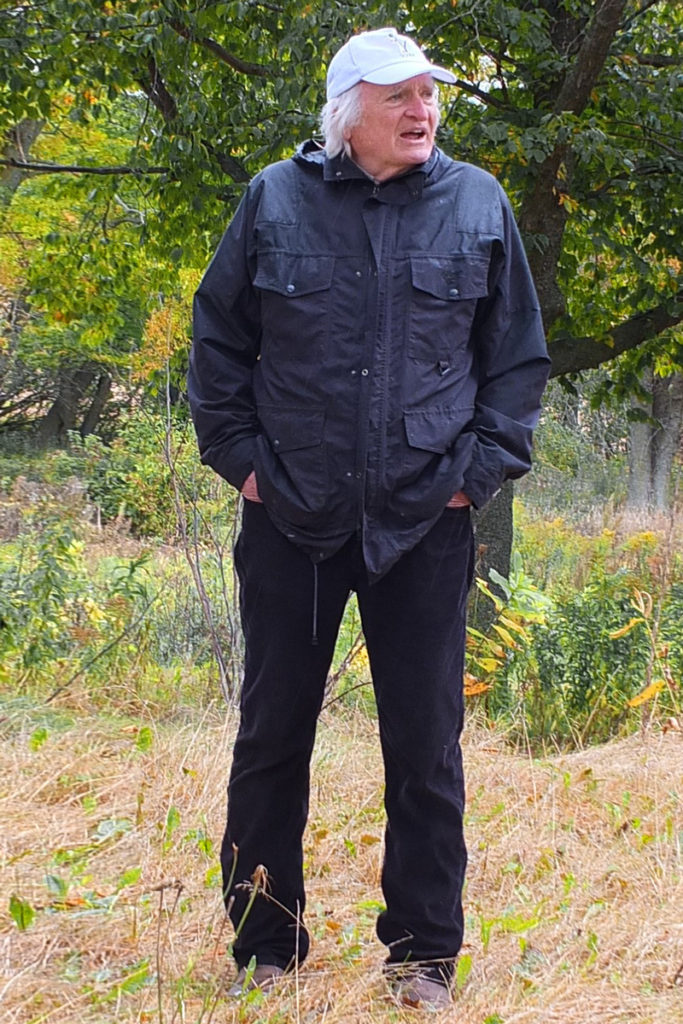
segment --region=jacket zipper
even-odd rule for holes
[[[379,335],[382,340],[381,351],[381,384],[378,400],[378,420],[377,461],[376,500],[381,492],[387,455],[387,440],[386,417],[389,400],[389,386],[390,368],[389,349],[391,345],[391,336],[389,320],[389,277],[388,256],[389,244],[386,240],[392,238],[397,208],[389,205],[383,227],[382,248],[383,281],[380,294],[382,295],[380,330]]]
[[[362,372],[366,372],[365,385],[361,379],[361,397],[359,408],[357,456],[358,490],[357,529],[362,533],[366,510],[368,503],[366,494],[368,478],[368,456],[370,448],[370,419],[374,374],[376,366],[376,346],[378,334],[378,328],[381,323],[380,299],[381,275],[385,235],[384,228],[384,212],[379,206],[375,212],[379,216],[380,244],[376,250],[369,236],[369,247],[368,274],[374,282],[373,321],[371,336],[364,335],[364,343],[361,355]],[[375,182],[370,197],[375,198],[379,192],[379,185]],[[377,250],[379,254],[379,262],[375,254]]]

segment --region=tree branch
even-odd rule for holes
[[[651,162],[649,163],[644,163],[635,167],[627,173],[623,172],[612,176],[600,185],[593,189],[585,193],[585,198],[589,200],[597,198],[609,192],[616,182],[630,181],[635,177],[647,177],[655,174],[662,175],[664,174],[669,175],[677,172],[677,169],[673,167],[664,169],[661,165]]]
[[[601,339],[561,337],[549,344],[549,352],[552,362],[551,376],[555,377],[564,374],[597,367],[602,364],[658,335],[667,329],[683,322],[683,290],[677,294],[676,299],[681,308],[677,313],[672,313],[667,305],[663,304],[641,313],[636,314],[617,326]]]
[[[638,53],[634,56],[638,64],[644,66],[649,66],[657,68],[673,67],[678,66],[683,62],[681,56],[670,56],[658,54],[644,54]]]
[[[230,53],[220,44],[209,37],[195,37],[189,29],[177,20],[171,20],[170,25],[180,36],[207,49],[216,55],[223,62],[239,73],[251,76],[266,77],[272,72],[268,67],[258,64],[244,61]]]
[[[149,99],[160,112],[167,123],[174,121],[178,114],[178,108],[175,100],[166,87],[155,60],[150,55],[148,62],[149,79],[139,79],[141,87]]]
[[[250,176],[239,160],[229,154],[223,153],[219,151],[204,139],[204,145],[208,153],[216,160],[222,171],[230,176],[235,182],[246,183],[250,180]]]
[[[603,0],[596,9],[594,17],[587,31],[569,72],[563,83],[554,106],[554,112],[558,114],[565,111],[580,114],[586,106],[598,76],[603,67],[611,45],[615,37],[627,0]]]
[[[129,175],[140,177],[171,173],[171,167],[157,166],[142,169],[124,165],[118,165],[107,167],[97,167],[20,161],[13,159],[0,158],[0,166],[6,166],[36,173],[63,173],[105,175]],[[221,153],[209,144],[205,143],[207,151],[216,161],[223,172],[227,174],[236,182],[245,183],[250,180],[250,175],[239,161],[229,154]]]
[[[485,104],[492,106],[498,109],[506,109],[505,103],[469,82],[459,79],[453,84],[458,88],[474,96]]]
[[[519,217],[519,224],[524,234],[547,238],[545,248],[529,251],[529,263],[537,288],[546,326],[551,324],[566,310],[566,300],[557,282],[557,266],[562,246],[567,216],[566,206],[557,202],[556,187],[558,177],[562,170],[567,192],[571,189],[574,157],[571,148],[566,143],[558,144],[542,163],[537,172],[535,182],[523,202]],[[628,0],[600,0],[560,88],[553,110],[556,115],[568,112],[578,115],[582,113],[589,101],[619,27],[619,21]]]
[[[167,89],[154,59],[150,57],[148,62],[149,80],[139,79],[141,85],[149,99],[159,111],[167,124],[171,124],[176,118],[178,114],[178,108],[175,100]],[[240,162],[229,154],[221,153],[205,139],[204,144],[208,153],[216,160],[222,171],[238,182],[246,182],[251,178]]]
[[[646,2],[624,21],[622,28],[625,32],[630,27],[632,23],[652,8],[661,3],[661,0],[646,0]]]
[[[170,173],[170,167],[161,167],[139,168],[123,165],[118,165],[106,167],[55,164],[43,162],[29,162],[12,159],[0,158],[0,165],[7,166],[37,173],[63,173],[109,175],[128,175],[141,176],[163,174]]]

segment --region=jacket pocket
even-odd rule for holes
[[[273,347],[280,355],[296,361],[298,356],[306,359],[321,355],[326,334],[335,256],[294,254],[283,250],[266,250],[257,252],[257,269],[253,284],[260,290],[261,303],[262,353],[267,356]]]
[[[291,300],[329,288],[331,284],[334,267],[334,256],[294,254],[283,250],[264,250],[257,253],[257,271],[253,281],[256,287],[283,295]]]
[[[293,523],[303,524],[323,508],[328,496],[328,475],[325,457],[324,432],[325,411],[321,408],[287,407],[266,405],[259,408],[259,417],[263,430],[257,441],[256,472],[260,495],[267,507]]]
[[[467,344],[478,299],[487,295],[488,260],[476,256],[460,255],[451,257],[410,256],[412,290],[409,323],[408,354],[412,359],[432,363],[442,371],[450,366],[458,350]]]
[[[437,406],[404,410],[404,423],[407,443],[402,475],[404,485],[414,482],[424,474],[435,475],[440,461],[439,456],[443,456],[450,451],[473,416],[474,408],[471,404],[464,406]]]

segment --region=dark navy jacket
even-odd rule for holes
[[[538,304],[509,201],[495,179],[479,168],[451,160],[436,148],[427,163],[398,178],[376,184],[348,158],[327,159],[316,143],[306,143],[293,158],[270,166],[254,178],[197,291],[188,390],[202,459],[238,489],[254,468],[260,495],[274,524],[316,561],[329,557],[359,530],[369,576],[378,578],[428,531],[455,492],[462,490],[480,508],[506,480],[528,471],[532,436],[549,367]]]

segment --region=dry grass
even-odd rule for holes
[[[200,829],[218,845],[223,827],[225,780],[235,722],[211,711],[195,721],[107,720],[73,709],[71,722],[9,719],[1,752],[0,921],[0,1004],[5,1024],[138,1022],[324,1022],[328,1024],[414,1021],[417,1014],[394,1007],[380,978],[383,950],[373,936],[382,846],[381,767],[374,724],[360,713],[336,709],[323,715],[316,749],[310,826],[305,840],[312,953],[304,969],[277,993],[236,1006],[221,999],[220,984],[231,971],[213,851],[208,850]],[[471,857],[466,893],[467,935],[455,1009],[433,1018],[471,1024],[642,1024],[683,1021],[683,814],[683,737],[680,732],[656,733],[572,755],[535,760],[509,754],[496,735],[471,729],[466,741],[469,788],[468,833]],[[36,910],[33,922],[22,932],[8,913],[12,893]]]

